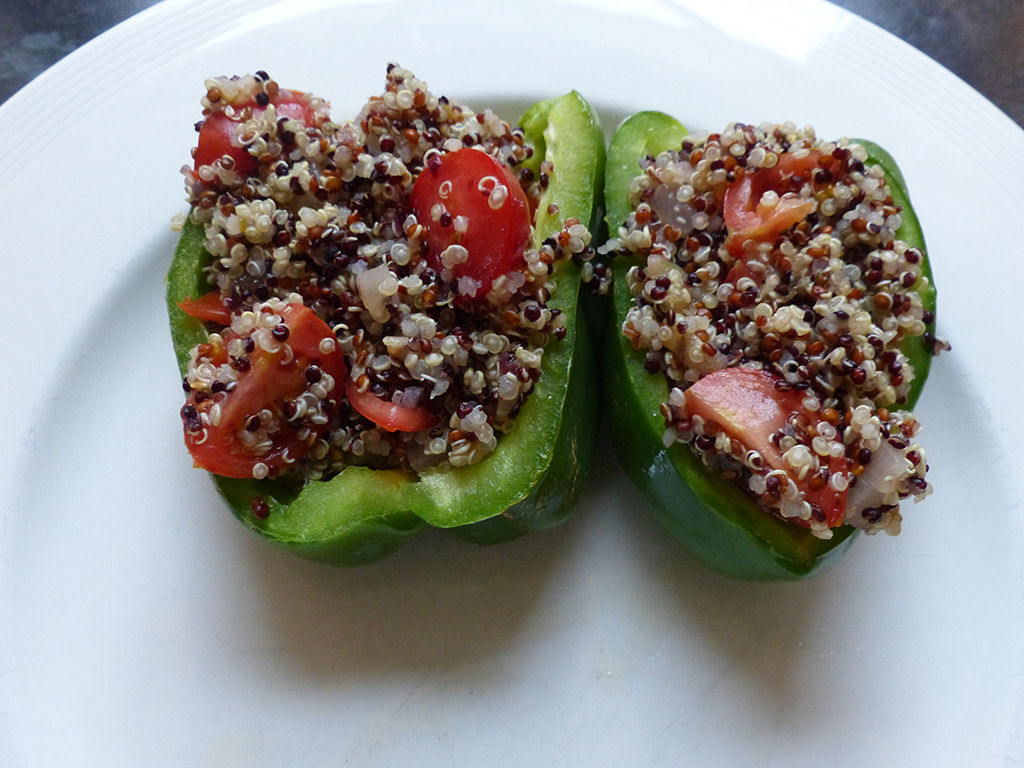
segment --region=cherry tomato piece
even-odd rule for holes
[[[469,278],[459,284],[459,293],[469,299],[478,299],[486,295],[497,277],[524,267],[523,255],[530,240],[531,217],[529,203],[519,183],[508,168],[483,151],[471,148],[464,148],[429,161],[414,183],[410,203],[419,223],[426,228],[427,262],[436,272],[448,266],[456,278]],[[451,245],[460,245],[466,252],[464,261],[441,256]]]
[[[223,302],[219,291],[213,290],[195,299],[187,298],[177,303],[178,307],[188,315],[205,322],[212,322],[225,327],[230,324],[232,315],[231,311]]]
[[[848,496],[848,490],[837,491],[822,477],[817,488],[811,481],[801,486],[806,500],[820,509],[824,515],[825,522],[828,527],[836,527],[843,524]],[[828,461],[828,476],[838,474],[849,480],[848,466],[844,457],[831,457]]]
[[[216,113],[207,117],[200,128],[198,142],[194,157],[194,165],[196,172],[202,165],[210,165],[226,156],[230,157],[234,164],[234,168],[240,175],[246,175],[255,170],[257,163],[244,147],[233,145],[232,140],[240,124],[223,113]]]
[[[430,428],[438,421],[426,408],[405,406],[379,397],[370,392],[360,392],[354,382],[350,379],[346,381],[346,394],[351,405],[362,416],[389,432],[415,432]]]
[[[813,152],[799,158],[788,154],[781,155],[777,164],[771,168],[758,170],[744,175],[742,179],[729,185],[725,191],[723,203],[723,216],[729,235],[725,245],[734,256],[741,256],[745,241],[768,242],[774,241],[780,233],[805,219],[816,207],[814,200],[802,198],[789,188],[803,181],[817,167],[820,153]],[[774,204],[766,204],[763,200],[764,193],[776,192],[777,200]]]
[[[258,166],[257,160],[248,151],[246,147],[234,144],[234,138],[244,121],[229,117],[224,112],[217,112],[206,117],[199,131],[198,142],[194,157],[194,168],[197,173],[201,165],[211,165],[226,155],[232,159],[236,172],[243,176],[251,174]],[[301,91],[280,90],[270,102],[274,105],[278,119],[284,117],[302,122],[309,127],[316,123],[314,112]],[[253,115],[257,115],[265,111],[266,107],[258,105],[254,100],[238,108],[238,112],[249,106]]]
[[[267,351],[255,338],[243,365],[230,359],[228,349],[240,336],[229,329],[198,348],[200,356],[215,367],[232,364],[238,375],[233,388],[221,387],[211,393],[192,391],[182,412],[186,443],[196,466],[222,476],[244,478],[259,477],[257,464],[265,464],[268,477],[277,474],[290,462],[301,458],[328,426],[326,420],[299,415],[293,401],[327,376],[332,380],[328,396],[340,392],[340,385],[348,376],[343,354],[335,346],[332,330],[308,308],[300,304],[287,304],[280,313],[281,322],[274,336],[281,343],[275,351]],[[246,441],[243,432],[258,433],[270,446]]]
[[[275,108],[277,119],[286,118],[298,121],[311,127],[316,124],[314,111],[307,100],[303,92],[285,89],[281,89],[271,101]]]
[[[738,284],[739,280],[745,277],[749,278],[759,285],[763,283],[762,277],[758,274],[751,270],[746,261],[741,260],[737,260],[726,275],[723,282],[730,283],[735,286]]]
[[[800,477],[784,460],[781,450],[771,441],[771,436],[786,425],[792,416],[806,410],[803,405],[804,393],[792,390],[779,391],[775,385],[781,378],[766,371],[737,368],[725,368],[703,377],[685,391],[688,412],[701,416],[707,422],[713,423],[732,438],[740,441],[745,448],[758,451],[767,466],[784,471],[803,493],[806,500],[820,509],[829,528],[843,523],[847,492],[836,491],[824,477],[816,480],[811,476]],[[847,475],[845,457],[829,458],[828,465],[829,474]],[[790,518],[796,524],[803,521]]]

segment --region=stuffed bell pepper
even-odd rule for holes
[[[792,125],[729,125],[720,133],[690,135],[676,119],[648,111],[629,118],[616,133],[610,146],[605,190],[613,272],[613,320],[607,336],[608,408],[622,463],[661,520],[699,560],[724,573],[746,579],[800,578],[819,570],[846,549],[857,531],[899,533],[902,503],[930,494],[925,453],[917,439],[920,424],[911,412],[927,376],[933,354],[946,344],[934,337],[935,290],[919,225],[907,197],[905,181],[889,154],[866,141],[827,141]]]
[[[195,466],[209,471],[237,518],[262,537],[309,558],[341,564],[362,564],[391,553],[425,525],[448,528],[479,542],[494,542],[563,522],[584,483],[594,439],[595,392],[587,331],[577,311],[580,266],[593,255],[589,234],[603,172],[604,144],[594,113],[577,93],[536,104],[513,129],[489,110],[477,112],[433,93],[407,70],[389,65],[384,94],[371,98],[353,120],[335,122],[322,98],[280,87],[267,73],[207,80],[193,162],[183,168],[190,211],[176,220],[182,232],[168,277],[168,311],[185,394],[181,415],[185,441]]]

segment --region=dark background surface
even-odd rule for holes
[[[837,0],[837,4],[892,32],[954,72],[997,105],[1019,125],[1024,126],[1024,0]],[[55,0],[51,2],[0,0],[0,103],[57,60],[124,19],[155,3],[150,0]]]

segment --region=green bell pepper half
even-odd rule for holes
[[[607,307],[611,317],[605,338],[606,406],[620,462],[637,488],[647,497],[654,515],[697,560],[726,575],[747,580],[800,579],[818,572],[836,561],[855,539],[855,529],[847,524],[834,530],[831,540],[818,539],[808,530],[763,512],[742,488],[708,471],[688,446],[676,443],[666,448],[661,440],[666,426],[659,406],[668,400],[669,390],[665,376],[649,374],[644,367],[645,353],[634,349],[620,331],[632,302],[625,276],[635,260],[623,255],[613,258],[613,296]],[[615,132],[609,148],[605,187],[606,222],[610,233],[615,234],[631,212],[628,194],[631,180],[639,174],[639,160],[669,150],[677,150],[688,132],[680,122],[661,112],[640,112],[627,119]],[[857,140],[869,153],[869,162],[883,166],[894,202],[902,207],[902,224],[896,236],[926,253],[919,222],[910,204],[903,177],[891,156],[875,143]],[[917,372],[904,408],[911,408],[917,400],[930,368],[932,353],[925,337],[906,338],[902,348]],[[927,310],[936,311],[936,296],[931,270],[926,257],[917,289]]]
[[[237,518],[261,538],[309,559],[341,565],[361,565],[391,554],[426,525],[453,530],[462,537],[481,543],[497,543],[531,531],[552,528],[566,520],[585,482],[596,438],[597,391],[594,385],[594,362],[586,324],[578,307],[581,296],[579,269],[571,260],[562,260],[553,268],[557,286],[547,305],[564,313],[567,333],[562,340],[553,340],[545,350],[541,377],[515,420],[515,429],[500,438],[496,449],[478,464],[461,468],[437,467],[422,472],[349,466],[330,479],[297,486],[282,480],[243,480],[214,476],[215,484]],[[535,152],[529,163],[537,167],[546,159],[555,167],[541,198],[533,233],[535,247],[559,232],[565,219],[575,217],[592,227],[599,222],[599,201],[604,169],[605,143],[595,112],[576,91],[532,106],[519,122]],[[176,306],[181,299],[200,296],[208,290],[203,270],[210,258],[203,245],[203,229],[188,221],[181,235],[167,278],[167,303],[173,344],[181,373],[186,370],[190,348],[207,339],[207,328]],[[259,519],[250,508],[255,497],[265,500],[270,514]]]

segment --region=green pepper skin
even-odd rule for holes
[[[666,448],[661,440],[666,426],[659,407],[669,398],[666,377],[651,375],[644,369],[644,353],[633,349],[620,330],[631,302],[625,276],[634,261],[621,255],[613,260],[614,282],[608,333],[604,336],[607,389],[606,406],[619,459],[631,481],[647,497],[654,515],[698,561],[730,577],[758,581],[800,579],[818,573],[838,560],[856,538],[852,525],[835,529],[831,540],[818,539],[808,530],[764,513],[741,487],[708,472],[689,447],[676,443]],[[627,198],[630,182],[639,172],[639,159],[678,148],[688,132],[678,121],[660,112],[642,112],[629,117],[616,132],[609,148],[605,188],[608,229],[614,234],[632,211]],[[926,252],[919,224],[907,198],[905,182],[891,156],[875,144],[857,140],[869,151],[870,161],[883,166],[896,204],[903,206],[899,238]],[[903,350],[915,367],[916,377],[905,407],[914,407],[928,373],[932,355],[923,337],[906,340]],[[928,279],[917,286],[925,307],[935,312],[935,289],[927,259],[922,270]]]
[[[564,313],[568,333],[545,350],[541,378],[517,417],[514,429],[499,440],[495,450],[478,464],[457,469],[433,468],[418,474],[407,471],[348,467],[333,478],[296,487],[277,481],[238,480],[214,476],[215,484],[238,519],[263,539],[309,559],[340,565],[362,565],[391,554],[426,525],[448,529],[478,543],[499,543],[527,532],[555,527],[566,520],[585,483],[596,436],[597,393],[588,331],[579,307],[581,292],[578,267],[569,259],[556,264],[554,274],[558,287],[548,304]],[[605,153],[604,140],[594,111],[577,92],[539,103],[525,113],[520,123],[535,148],[534,166],[549,159],[556,168],[540,201],[534,235],[536,245],[560,231],[563,220],[572,217],[593,225],[598,212]],[[190,349],[207,338],[206,328],[178,308],[177,301],[202,294],[208,289],[201,270],[208,259],[201,229],[187,221],[168,274],[167,302],[172,338],[180,369],[184,372]],[[251,504],[255,497],[263,498],[271,511],[263,520],[252,513]],[[551,204],[557,206],[557,215],[546,213]]]

